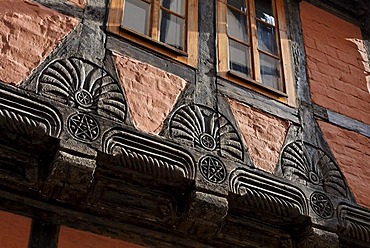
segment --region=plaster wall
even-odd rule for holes
[[[370,125],[370,67],[360,28],[306,2],[302,0],[300,7],[303,33],[306,55],[310,91],[313,102],[331,110],[355,119]]]
[[[260,169],[268,172],[273,173],[278,160],[280,151],[282,147],[289,124],[287,121],[278,118],[261,112],[254,109],[232,99],[228,99],[230,106],[245,142],[250,156],[255,166]]]
[[[339,165],[342,172],[347,180],[348,184],[358,203],[363,206],[370,208],[370,197],[369,193],[370,183],[370,172],[369,168],[370,154],[370,138],[368,138],[355,132],[349,131],[331,124],[319,120],[319,125]]]
[[[369,62],[360,28],[306,2],[300,2],[300,8],[306,55],[310,92],[313,102],[323,107],[367,124],[370,124],[370,69]],[[370,159],[370,139],[362,135],[319,120],[319,125],[346,179],[351,190],[359,204],[366,207],[370,207],[370,198],[368,192],[370,184],[370,176],[368,168]]]
[[[77,19],[63,15],[33,2],[24,0],[10,0],[1,2],[0,15],[0,80],[6,83],[14,85],[18,85],[30,74],[33,69],[39,65],[46,57],[60,42],[78,23]]]
[[[115,54],[115,59],[117,68],[127,99],[130,112],[135,126],[140,130],[148,133],[157,134],[161,129],[164,120],[172,109],[182,91],[186,85],[186,81],[179,77],[150,65],[128,57]]]

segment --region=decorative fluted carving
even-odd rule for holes
[[[193,159],[188,152],[176,145],[159,140],[150,139],[135,133],[119,128],[115,128],[105,133],[103,137],[103,151],[109,154],[113,154],[119,158],[119,166],[133,170],[137,172],[170,181],[183,178],[194,179],[195,175],[195,167]]]
[[[178,109],[172,117],[170,123],[170,133],[171,137],[187,142],[191,142],[194,146],[200,147],[207,151],[218,151],[221,156],[225,156],[241,160],[244,158],[244,149],[239,134],[229,120],[219,113],[207,107],[199,105],[187,105]]]
[[[291,180],[294,180],[305,183],[310,183],[314,185],[318,185],[322,187],[323,191],[342,197],[349,197],[349,190],[342,174],[339,169],[337,164],[322,150],[307,143],[298,140],[287,144],[283,149],[280,158],[279,166],[284,177]]]
[[[119,84],[108,72],[89,61],[78,58],[67,58],[53,61],[44,69],[38,79],[37,92],[45,96],[69,105],[83,109],[96,112],[101,115],[121,121],[125,119],[126,113],[126,102]]]
[[[340,235],[353,239],[368,243],[370,247],[370,214],[369,210],[366,210],[362,208],[350,206],[343,204],[338,206],[339,231]]]
[[[241,196],[246,207],[257,209],[285,217],[295,217],[307,214],[307,204],[304,193],[296,187],[283,182],[258,175],[251,172],[244,168],[238,168],[231,172],[229,179],[230,191]]]
[[[55,109],[45,104],[30,100],[26,98],[18,92],[13,93],[7,90],[0,89],[0,128],[8,131],[14,133],[25,135],[30,138],[38,139],[46,135],[57,137],[60,135],[62,124],[61,118]]]

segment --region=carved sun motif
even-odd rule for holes
[[[42,71],[38,79],[37,92],[42,95],[71,106],[80,108],[86,111],[92,111],[100,115],[117,120],[121,121],[125,119],[127,107],[123,94],[118,82],[103,68],[87,60],[72,57],[65,59],[59,59],[52,62]]]
[[[204,148],[211,151],[215,149],[216,147],[216,142],[214,138],[210,135],[206,133],[202,133],[204,134],[200,135],[200,143],[202,146]]]
[[[90,107],[92,104],[93,103],[91,94],[87,91],[83,89],[81,89],[75,93],[75,98],[77,103],[83,107]]]
[[[184,141],[189,144],[190,142],[194,145],[202,148],[208,151],[216,151],[220,153],[220,155],[234,158],[242,161],[244,157],[244,152],[242,143],[238,133],[228,119],[219,113],[207,107],[199,105],[187,105],[178,109],[172,117],[170,123],[170,135],[174,138]]]
[[[285,145],[280,157],[280,164],[282,171],[284,177],[295,180],[299,179],[312,184],[315,185],[321,186],[325,192],[339,196],[346,197],[348,196],[346,183],[336,163],[322,150],[302,141],[299,140]]]
[[[203,177],[207,180],[214,183],[221,183],[225,180],[226,176],[226,170],[225,166],[218,158],[211,156],[205,156],[200,159],[199,164],[200,171]]]

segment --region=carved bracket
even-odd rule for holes
[[[306,199],[304,193],[298,188],[283,182],[252,173],[245,168],[236,168],[230,175],[229,179],[230,191],[237,195],[234,200],[236,200],[241,207],[254,209],[275,215],[287,218],[296,218],[302,215],[307,215],[308,209]]]
[[[196,235],[205,239],[210,239],[216,236],[221,227],[224,218],[226,217],[228,208],[228,203],[226,199],[221,197],[201,192],[193,192],[186,211],[185,216],[181,223],[179,225],[177,229],[183,232],[187,233],[191,235]]]
[[[93,179],[93,175],[96,167],[96,162],[94,158],[87,158],[81,157],[62,151],[58,151],[51,165],[50,171],[41,190],[41,194],[46,197],[54,199],[62,202],[73,203],[78,203],[85,198],[87,194]]]
[[[369,210],[362,209],[357,207],[353,207],[348,205],[338,205],[338,217],[340,225],[338,230],[340,237],[350,239],[351,244],[353,245],[353,241],[360,241],[366,243],[364,247],[370,247],[370,214]],[[352,247],[358,247],[356,244]]]
[[[62,126],[62,120],[56,110],[51,107],[26,98],[19,92],[12,92],[0,88],[0,128],[16,134],[20,134],[30,139],[35,140],[42,139],[44,136],[49,135],[57,138],[60,135]]]
[[[148,138],[137,133],[131,132],[122,128],[116,128],[106,132],[103,136],[103,150],[105,153],[112,154],[118,159],[118,164],[114,165],[124,168],[132,170],[145,175],[154,177],[158,179],[163,179],[168,182],[185,179],[195,179],[195,166],[192,156],[184,149],[177,145],[166,142],[163,140],[156,140],[152,138]]]

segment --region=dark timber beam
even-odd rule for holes
[[[58,246],[58,242],[59,232],[60,226],[52,223],[49,223],[39,219],[33,219],[31,229],[28,248],[41,248],[39,247],[48,248],[57,248]]]

